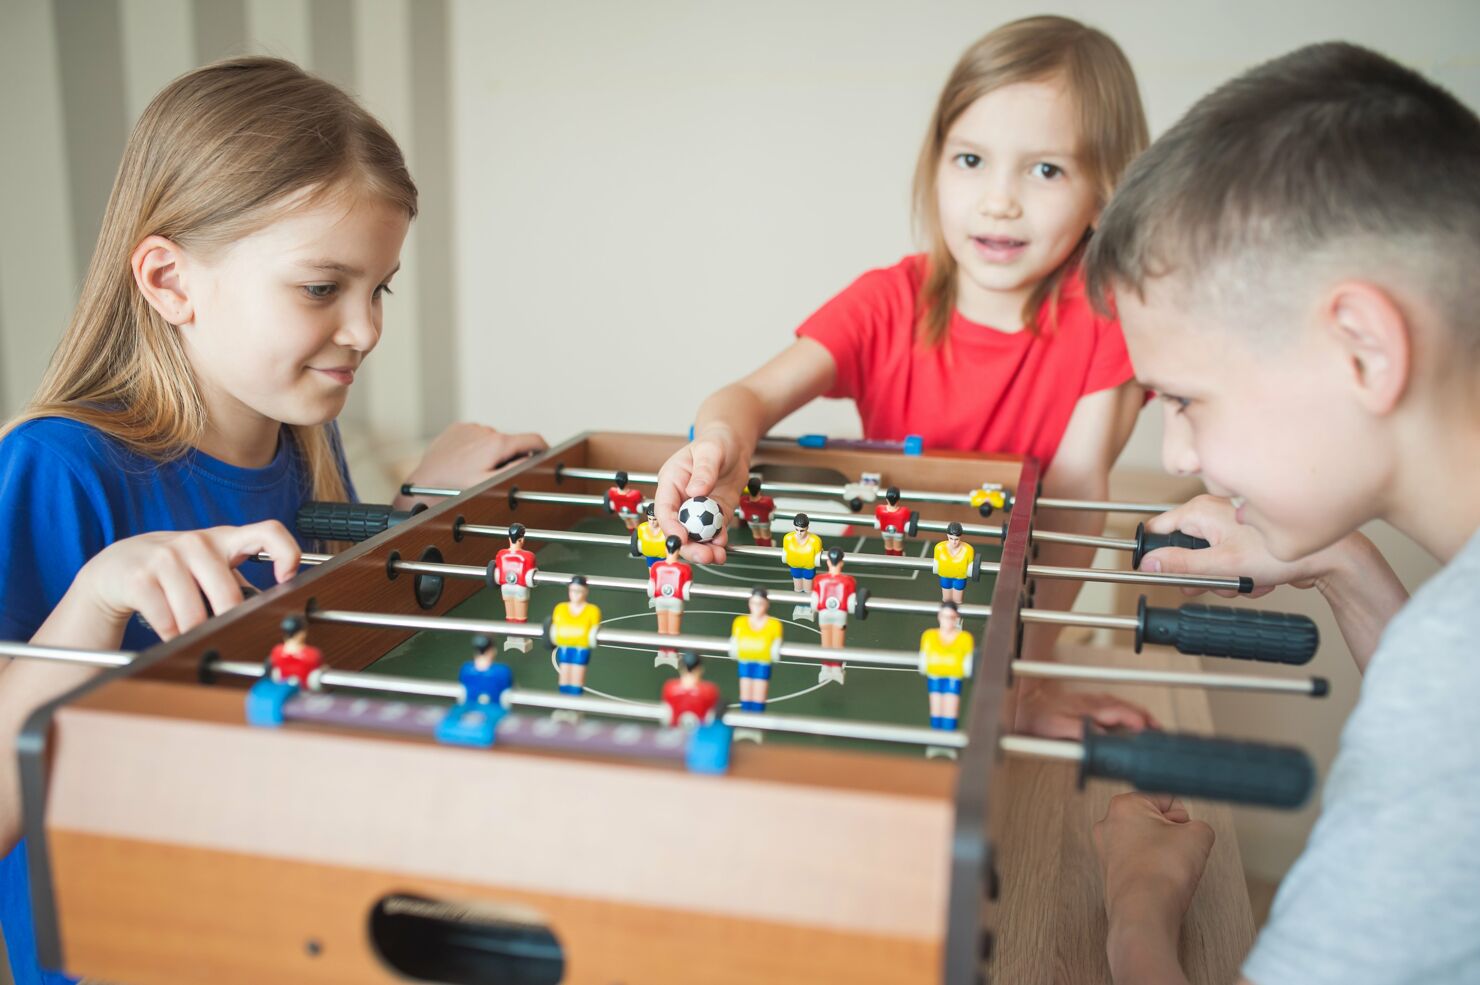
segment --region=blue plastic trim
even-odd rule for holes
[[[445,744],[486,748],[494,746],[498,724],[507,712],[502,706],[490,704],[479,704],[458,703],[451,708],[436,728],[436,740]]]
[[[827,436],[822,434],[804,434],[797,439],[797,443],[802,447],[812,449],[823,449],[826,447],[828,440]]]
[[[730,763],[732,728],[720,722],[716,722],[693,729],[686,751],[686,766],[692,772],[710,774],[722,774],[727,772]]]
[[[288,682],[276,682],[268,678],[264,678],[255,683],[248,691],[245,702],[245,713],[248,724],[263,727],[280,727],[284,722],[284,704],[299,692],[299,685]]]
[[[907,435],[903,445],[903,453],[906,455],[917,456],[923,454],[923,437],[920,435]]]

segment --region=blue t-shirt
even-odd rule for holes
[[[164,464],[137,454],[91,426],[61,418],[47,418],[23,423],[0,440],[0,640],[28,640],[66,592],[83,564],[110,543],[143,533],[248,524],[275,518],[293,531],[297,508],[311,496],[311,483],[300,454],[285,432],[272,463],[261,469],[239,468],[194,451]],[[16,985],[59,985],[72,979],[42,971],[37,964],[24,841],[0,863],[0,920]],[[122,648],[140,651],[158,642],[158,637],[135,618],[126,628]],[[276,583],[272,566],[248,561],[239,569],[248,580],[264,590]],[[335,449],[348,486],[347,470],[335,431]]]
[[[466,703],[475,704],[481,702],[498,705],[503,693],[513,685],[513,671],[508,665],[497,662],[492,663],[487,670],[479,670],[474,661],[470,660],[463,664],[458,678],[466,693]]]

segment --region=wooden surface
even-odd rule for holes
[[[1077,792],[1075,766],[1014,758],[1006,763],[1006,789],[1011,792],[998,838],[1002,893],[997,912],[997,944],[990,981],[1009,985],[1090,985],[1110,981],[1104,950],[1106,929],[1099,864],[1091,841],[1091,826],[1104,815],[1109,798],[1130,788],[1125,784],[1094,780]],[[1237,980],[1240,963],[1252,944],[1255,929],[1229,807],[1188,800],[1191,815],[1209,823],[1217,834],[1213,851],[1184,926],[1181,956],[1192,984],[1227,985]],[[1081,685],[1083,689],[1117,693],[1148,708],[1168,731],[1213,732],[1207,695],[1198,689]],[[1153,646],[1137,656],[1132,650],[1061,645],[1058,657],[1072,663],[1170,669],[1200,669],[1200,660]]]

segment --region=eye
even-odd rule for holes
[[[1062,168],[1050,163],[1044,162],[1039,162],[1033,165],[1032,172],[1034,176],[1050,180],[1059,177],[1064,173]]]
[[[393,295],[393,292],[388,284],[381,284],[376,289],[374,293],[374,298],[378,299],[383,295]]]
[[[304,292],[311,298],[315,300],[324,300],[333,296],[337,289],[337,285],[331,283],[327,284],[312,284],[303,286]]]
[[[978,168],[982,165],[982,160],[981,156],[973,153],[963,152],[955,155],[951,160],[960,168],[973,170]]]
[[[1187,409],[1190,404],[1190,399],[1167,394],[1161,394],[1160,399],[1173,408],[1175,413],[1179,415],[1183,414]]]

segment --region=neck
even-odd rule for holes
[[[1037,284],[1030,284],[1014,290],[1000,291],[983,288],[958,268],[956,288],[956,310],[969,321],[1007,333],[1015,333],[1023,328],[1023,309]]]
[[[1480,427],[1434,427],[1435,416],[1427,419],[1425,428],[1417,428],[1402,441],[1403,452],[1396,466],[1392,494],[1382,516],[1442,562],[1448,563],[1480,529]],[[1468,409],[1459,419],[1475,420],[1474,409]]]
[[[261,468],[270,464],[276,454],[282,424],[264,416],[229,396],[202,386],[206,391],[208,426],[197,446],[200,451],[230,465],[246,468]]]

